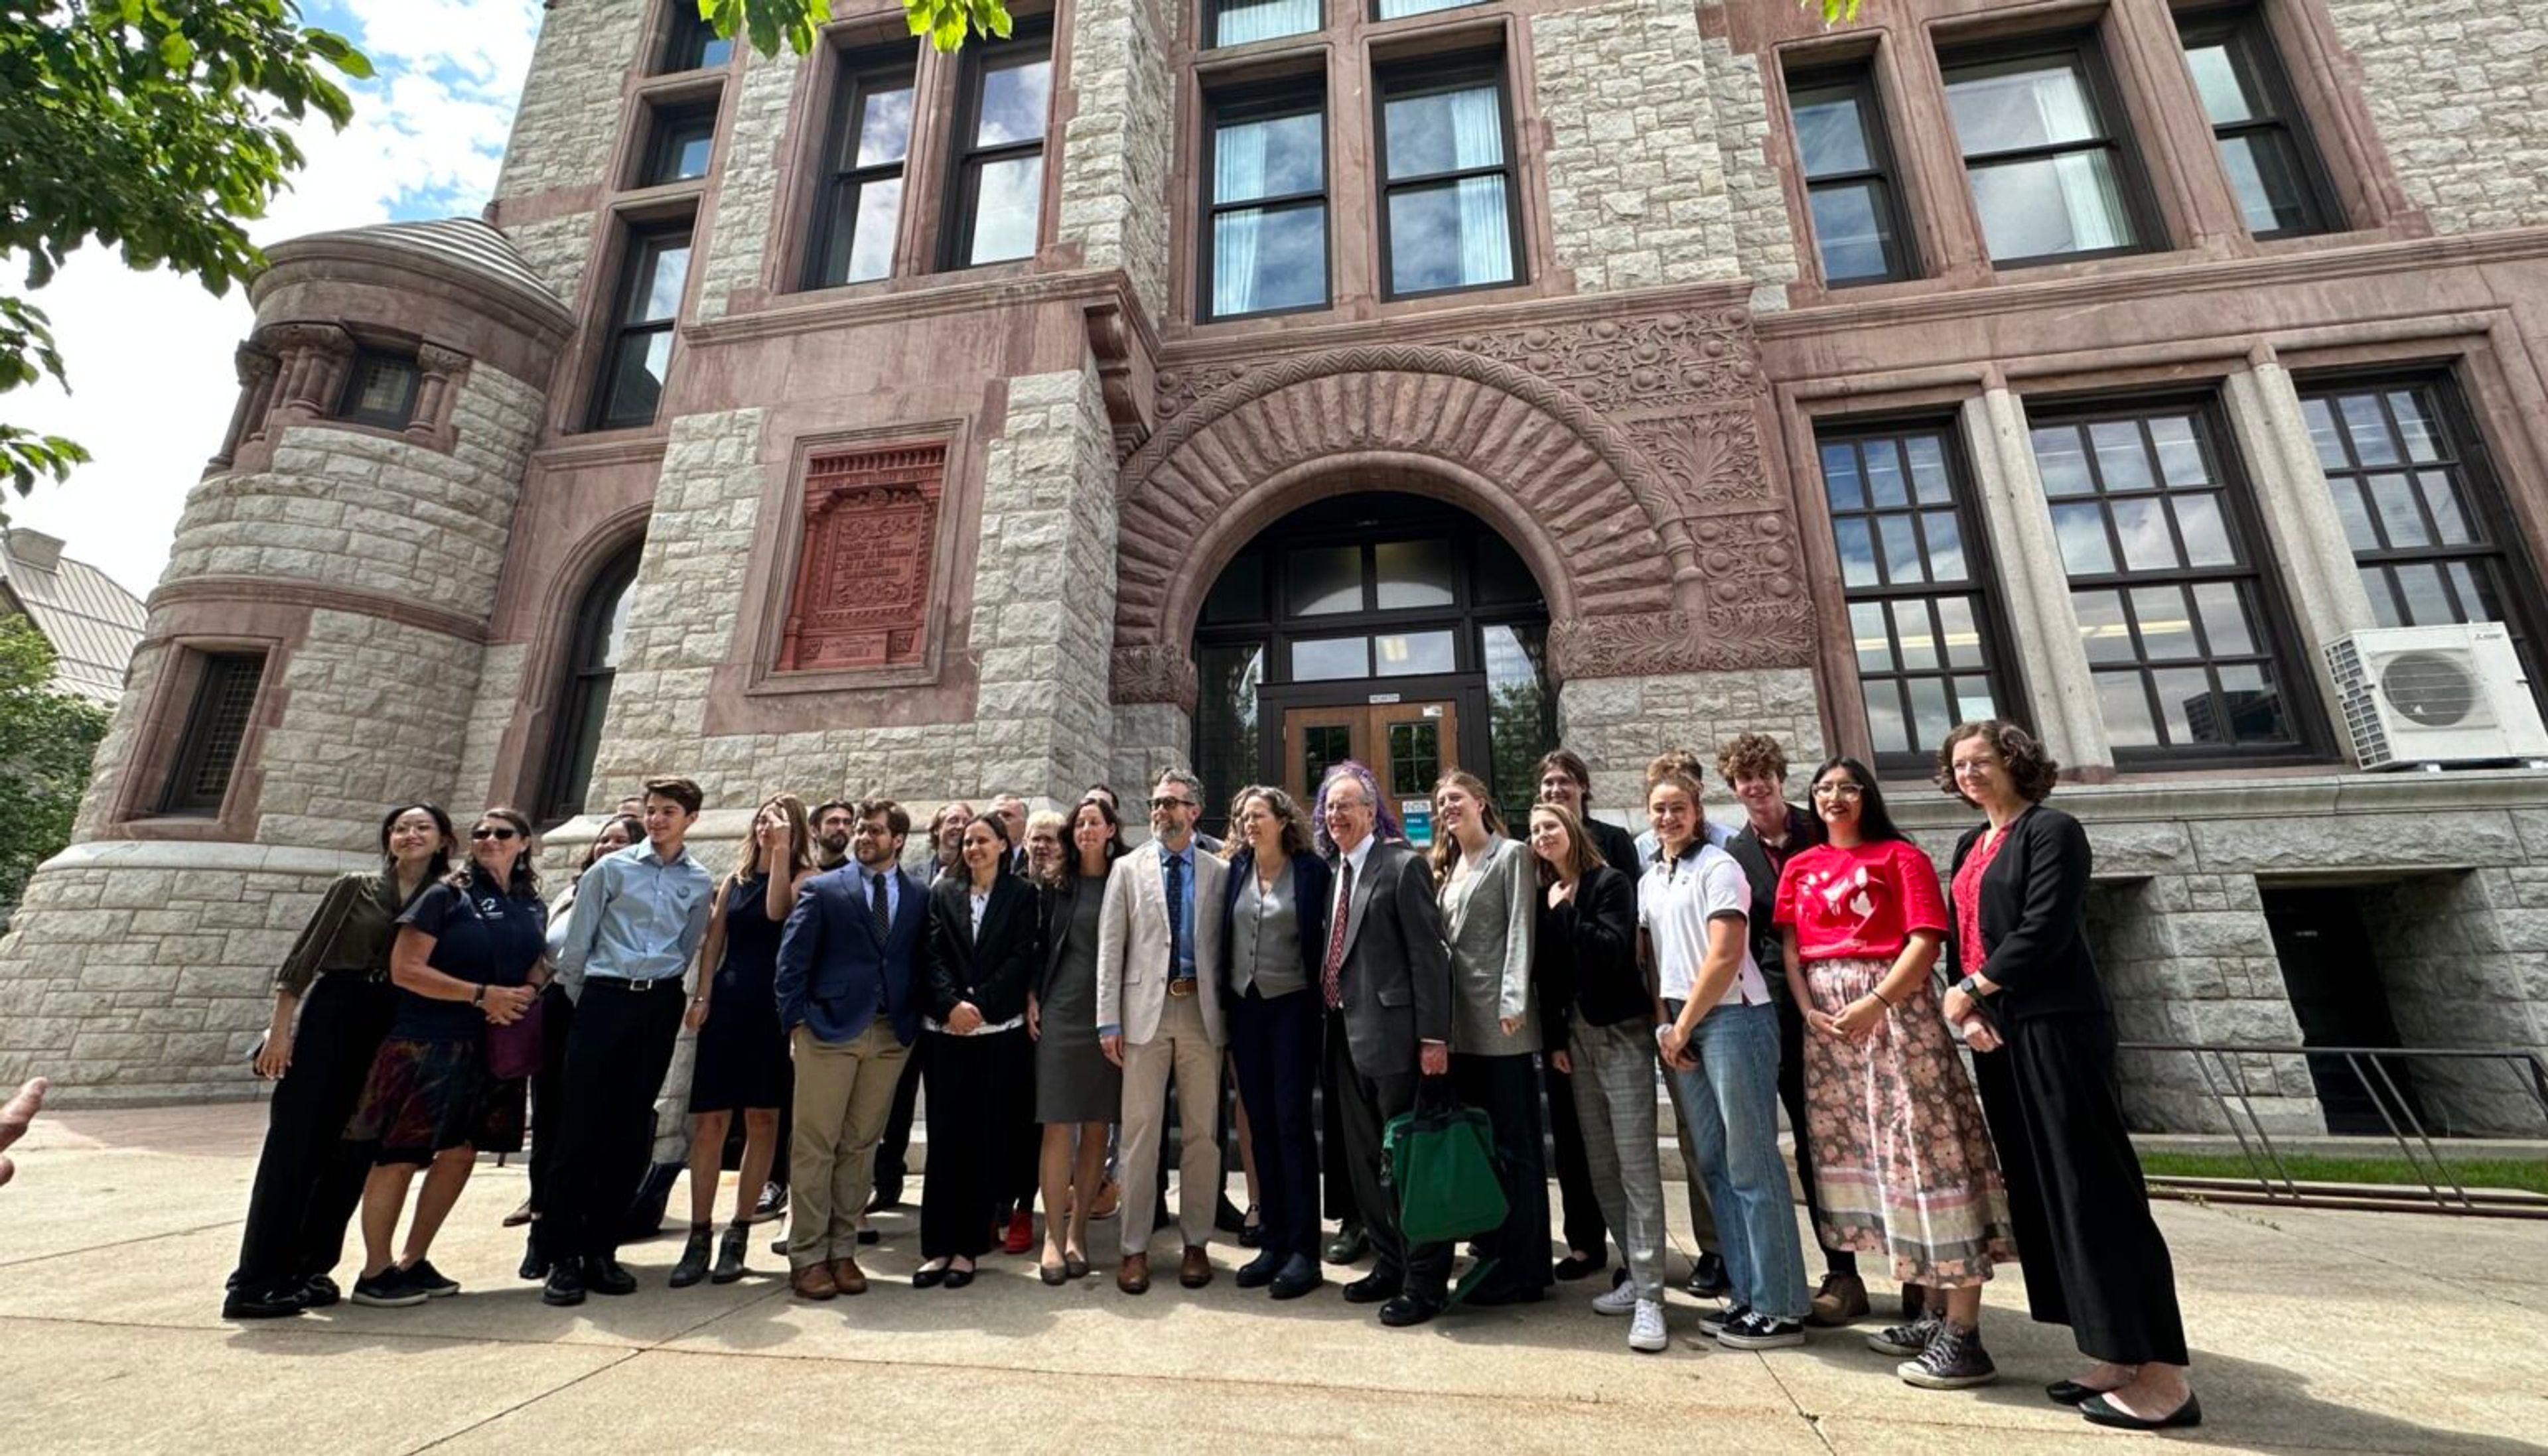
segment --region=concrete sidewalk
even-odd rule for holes
[[[1194,1294],[1165,1279],[1139,1300],[1112,1289],[1111,1228],[1096,1230],[1097,1276],[1054,1290],[1037,1282],[1032,1259],[994,1256],[970,1290],[913,1292],[914,1217],[888,1215],[868,1296],[814,1306],[791,1302],[763,1232],[745,1282],[672,1292],[662,1282],[679,1249],[670,1237],[626,1250],[640,1293],[554,1312],[512,1276],[520,1239],[498,1223],[522,1195],[522,1168],[482,1165],[435,1250],[435,1264],[467,1286],[463,1296],[411,1310],[338,1309],[259,1325],[220,1320],[221,1284],[233,1258],[263,1109],[228,1107],[50,1115],[15,1149],[19,1178],[0,1192],[0,1337],[9,1353],[0,1449],[15,1452],[793,1451],[811,1446],[909,1451],[1328,1451],[1351,1446],[1467,1452],[2026,1453],[2102,1449],[2153,1438],[2094,1431],[2039,1393],[2076,1364],[2065,1332],[2025,1320],[2020,1269],[1991,1285],[1985,1330],[2004,1383],[1961,1395],[1912,1391],[1851,1331],[1818,1332],[1805,1349],[1739,1355],[1696,1340],[1694,1302],[1674,1297],[1675,1348],[1659,1357],[1628,1352],[1623,1321],[1592,1316],[1580,1286],[1537,1308],[1457,1314],[1415,1331],[1388,1331],[1329,1290],[1283,1306],[1227,1278],[1240,1250],[1215,1247],[1223,1278]],[[2157,1212],[2174,1250],[2209,1424],[2167,1439],[2228,1451],[2338,1451],[2509,1456],[2548,1434],[2548,1231],[2533,1224],[2404,1216],[2221,1210],[2162,1203]]]

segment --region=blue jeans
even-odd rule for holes
[[[1810,1309],[1801,1248],[1785,1165],[1777,1144],[1779,1030],[1774,1006],[1721,1005],[1702,1016],[1690,1041],[1699,1054],[1695,1068],[1666,1067],[1680,1083],[1686,1127],[1715,1216],[1734,1301],[1773,1318],[1801,1320]]]

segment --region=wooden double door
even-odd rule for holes
[[[1360,761],[1378,775],[1386,805],[1405,827],[1411,843],[1429,845],[1431,837],[1430,800],[1435,783],[1444,772],[1461,766],[1461,713],[1457,696],[1435,698],[1281,707],[1283,783],[1299,802],[1309,807],[1327,769],[1346,760]]]

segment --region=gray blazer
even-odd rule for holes
[[[1451,1050],[1470,1055],[1522,1055],[1542,1049],[1533,997],[1530,993],[1535,911],[1530,853],[1520,842],[1498,835],[1471,873],[1446,880],[1440,893],[1455,987]],[[1523,1023],[1513,1036],[1504,1035],[1500,1022],[1509,1016]]]
[[[1402,841],[1382,841],[1372,847],[1362,872],[1352,884],[1339,983],[1348,1046],[1355,1070],[1369,1078],[1415,1075],[1420,1041],[1451,1041],[1451,968],[1429,869],[1420,857]]]

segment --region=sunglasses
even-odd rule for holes
[[[1153,809],[1162,809],[1194,806],[1194,801],[1186,798],[1170,797],[1159,797],[1149,800],[1149,806]]]
[[[482,827],[473,828],[470,837],[475,841],[495,840],[501,841],[510,841],[520,836],[517,831],[510,827]]]

